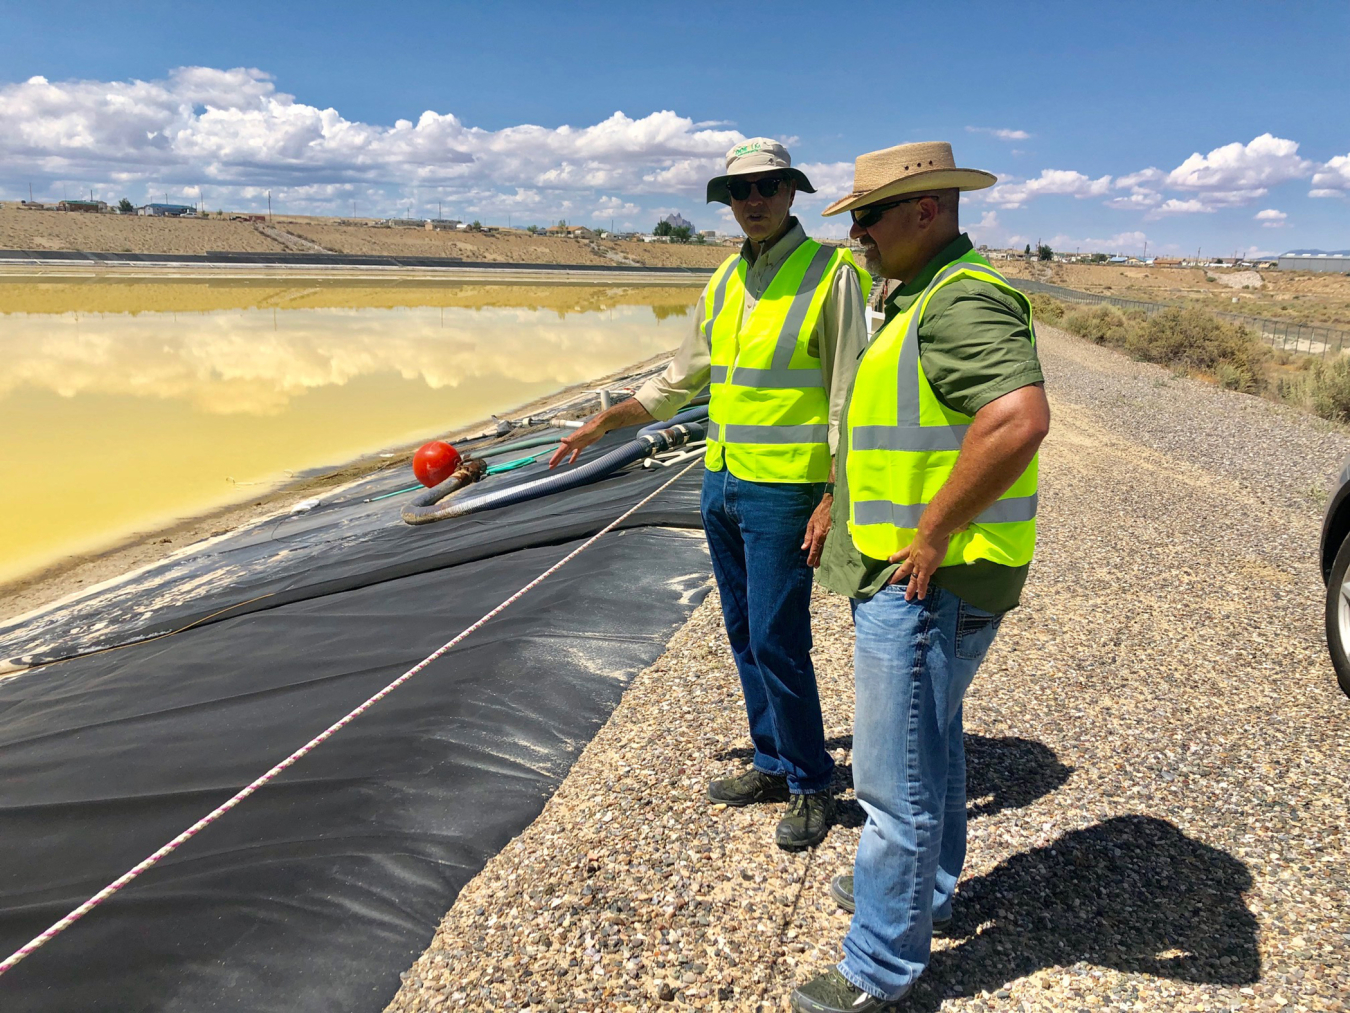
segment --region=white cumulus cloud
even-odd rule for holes
[[[542,209],[560,210],[566,200],[589,207],[647,193],[680,194],[701,203],[703,185],[720,168],[723,153],[745,135],[720,123],[698,123],[667,109],[636,118],[619,111],[599,123],[580,126],[517,125],[494,131],[466,125],[452,113],[430,111],[385,126],[348,119],[335,109],[308,105],[277,89],[270,75],[256,69],[191,67],[174,70],[162,81],[52,81],[39,77],[0,87],[0,162],[11,177],[145,198],[165,191],[194,200],[201,185],[210,204],[243,200],[269,189],[288,205],[348,207],[351,197],[369,198],[372,186],[391,206],[442,198],[457,201],[456,212],[486,209],[514,201],[521,194],[543,195]]]
[[[1214,213],[1215,208],[1204,201],[1194,198],[1183,200],[1173,198],[1167,200],[1152,210],[1149,217],[1157,218],[1164,215],[1175,214]]]
[[[1235,142],[1214,149],[1205,155],[1195,152],[1167,175],[1166,184],[1177,189],[1211,191],[1254,191],[1307,176],[1312,171],[1313,163],[1297,155],[1299,143],[1264,133],[1245,145]]]
[[[1010,141],[1017,141],[1029,139],[1032,135],[1023,130],[1015,129],[966,126],[966,132],[987,134],[1001,140]]]
[[[1263,227],[1272,228],[1278,228],[1283,227],[1288,216],[1285,212],[1280,211],[1276,209],[1266,209],[1257,213],[1253,218],[1262,223]]]
[[[1350,154],[1333,157],[1317,169],[1312,178],[1312,188],[1308,196],[1317,197],[1341,197],[1350,196]]]
[[[1024,181],[999,184],[987,192],[984,197],[985,201],[1007,209],[1019,208],[1032,198],[1045,195],[1067,195],[1082,198],[1105,195],[1112,188],[1110,175],[1094,179],[1076,171],[1069,170],[1045,169],[1038,177]]]

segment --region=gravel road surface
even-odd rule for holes
[[[1023,607],[1010,614],[966,701],[972,846],[956,902],[954,939],[936,941],[933,962],[906,1007],[915,1011],[1240,1010],[1345,1010],[1350,1007],[1350,887],[1347,847],[1350,711],[1325,656],[1317,546],[1321,504],[1350,441],[1345,431],[1280,406],[1180,378],[1046,327],[1041,343],[1055,418],[1042,458],[1041,540]],[[852,633],[846,600],[817,590],[813,619],[827,735],[840,766],[841,819],[823,845],[802,855],[779,852],[771,837],[782,806],[716,810],[703,801],[707,779],[742,770],[750,753],[736,677],[712,594],[651,669],[642,673],[536,821],[464,890],[387,1010],[782,1010],[791,987],[836,962],[848,919],[828,898],[828,878],[850,868],[863,816],[850,791]]]

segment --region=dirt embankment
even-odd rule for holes
[[[126,215],[33,211],[4,207],[0,209],[0,249],[67,250],[112,253],[204,254],[212,252],[280,253],[315,250],[354,255],[444,257],[483,262],[585,265],[626,265],[713,268],[736,251],[732,246],[611,241],[547,237],[518,230],[505,230],[486,233],[439,230],[358,222],[343,225],[343,220],[278,216],[267,226],[215,218],[156,218]]]
[[[1197,303],[1207,309],[1286,319],[1299,323],[1350,327],[1350,275],[1272,270],[1262,271],[1145,266],[1096,265],[1003,261],[996,266],[1010,277],[1028,278],[1083,291],[1145,301]],[[1259,285],[1249,277],[1254,274],[1259,278]]]

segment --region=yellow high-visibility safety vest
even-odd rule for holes
[[[716,472],[725,466],[738,478],[758,482],[803,483],[827,482],[831,456],[828,444],[829,400],[819,358],[808,353],[808,343],[839,269],[857,271],[865,302],[872,278],[858,268],[847,248],[828,248],[807,239],[785,260],[747,318],[744,312],[746,263],[738,254],[721,264],[705,292],[704,327],[711,349],[709,422],[705,465]]]
[[[855,547],[867,556],[884,560],[912,542],[922,512],[951,474],[972,418],[944,406],[934,393],[924,373],[919,352],[918,329],[926,306],[939,287],[965,277],[991,283],[1023,303],[1031,326],[1031,303],[973,250],[940,271],[909,308],[892,319],[875,338],[864,355],[856,375],[847,420],[847,477],[850,501],[849,527]],[[1015,567],[1031,561],[1035,540],[1039,457],[1033,459],[1013,485],[964,530],[953,533],[942,566],[988,560]]]

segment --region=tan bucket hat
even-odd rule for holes
[[[755,137],[747,140],[731,148],[725,155],[726,174],[712,179],[707,183],[707,201],[731,204],[731,197],[726,183],[732,176],[778,170],[793,179],[799,191],[813,193],[815,189],[804,173],[791,167],[791,158],[787,150],[781,143],[765,137]]]
[[[856,159],[852,194],[831,204],[822,212],[822,216],[832,216],[898,195],[953,188],[963,191],[987,188],[997,183],[997,176],[981,170],[956,167],[950,143],[945,142],[916,142],[864,154]]]

